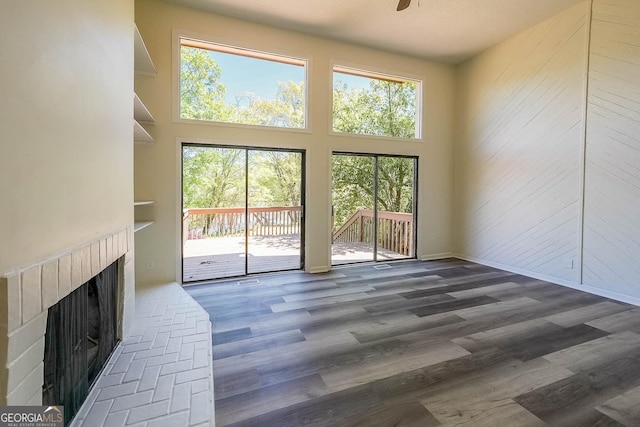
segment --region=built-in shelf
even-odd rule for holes
[[[155,67],[144,42],[137,27],[135,27],[134,46],[134,69],[137,74],[141,74],[146,75],[155,76],[157,72]]]
[[[134,131],[133,135],[134,139],[134,142],[139,143],[154,143],[154,139],[141,124],[134,120]]]
[[[133,97],[133,138],[135,144],[140,144],[151,145],[155,144],[154,139],[144,126],[154,125],[154,117],[142,101],[138,95],[134,92]],[[136,74],[141,75],[156,76],[156,69],[139,31],[135,26],[134,45],[134,70]],[[144,218],[149,218],[147,208],[134,209],[134,230],[136,233],[152,224],[155,222],[151,220],[141,221],[137,220],[138,215]],[[153,200],[136,200],[133,207],[149,206],[155,203]]]
[[[134,224],[134,232],[137,232],[153,224],[155,222],[153,221],[136,221]]]
[[[153,117],[147,108],[141,100],[138,95],[134,93],[134,119],[138,122],[151,123],[155,122]]]

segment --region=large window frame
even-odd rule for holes
[[[178,215],[179,221],[177,229],[178,246],[177,279],[179,283],[186,285],[213,280],[219,280],[245,277],[273,273],[281,273],[289,271],[304,271],[306,263],[306,209],[307,199],[306,195],[307,189],[307,150],[298,148],[273,147],[239,144],[231,144],[206,140],[199,141],[195,138],[179,138],[176,143],[177,153],[177,164],[180,172],[177,178],[178,189],[177,193]],[[245,255],[243,274],[203,279],[185,280],[185,269],[184,265],[185,251],[184,245],[185,231],[185,223],[183,218],[185,197],[184,192],[184,147],[195,147],[199,148],[226,149],[244,151],[244,187],[241,187],[245,194],[244,204],[245,216],[250,208],[249,187],[249,152],[274,152],[295,153],[301,156],[300,163],[301,167],[300,174],[300,204],[301,209],[300,238],[300,262],[298,267],[268,271],[250,271],[248,259]],[[244,236],[245,240],[244,251],[248,255],[251,238],[245,226]]]
[[[207,36],[179,30],[173,30],[173,86],[172,121],[176,123],[195,124],[256,129],[305,133],[309,133],[311,119],[309,113],[310,108],[309,89],[310,60],[303,55],[279,51],[275,49],[266,50],[246,45],[233,44],[220,40],[216,40]],[[182,117],[181,98],[181,46],[185,46],[227,54],[236,55],[248,58],[293,65],[302,67],[304,82],[303,95],[304,99],[303,116],[303,125],[299,127],[293,126],[289,127],[276,125],[247,123],[217,120],[195,119]]]
[[[371,177],[373,182],[373,204],[370,206],[373,211],[373,231],[374,237],[372,245],[372,259],[367,259],[347,261],[335,262],[333,255],[334,235],[334,230],[335,226],[334,219],[335,211],[334,198],[334,190],[335,184],[333,171],[331,174],[331,237],[331,263],[332,267],[343,265],[354,264],[366,262],[382,262],[386,263],[411,259],[417,259],[418,214],[419,206],[418,200],[419,188],[419,170],[420,156],[415,155],[393,154],[359,152],[333,151],[331,155],[332,169],[334,161],[338,156],[369,158],[373,158],[373,173]],[[410,240],[411,248],[411,253],[407,256],[381,260],[379,258],[379,236],[380,192],[380,159],[392,159],[390,158],[409,160],[413,161],[412,194],[411,206],[412,222],[411,228],[412,236]]]
[[[332,61],[330,70],[331,74],[331,87],[329,119],[329,133],[334,136],[344,136],[360,138],[393,140],[414,142],[423,140],[423,111],[424,105],[423,100],[424,78],[420,76],[378,69],[374,67],[350,64],[344,61]],[[395,83],[412,83],[416,84],[415,96],[414,129],[414,136],[410,137],[392,136],[388,135],[347,132],[336,130],[334,126],[334,102],[336,74],[341,74]]]

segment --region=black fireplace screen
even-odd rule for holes
[[[69,422],[78,411],[86,398],[90,388],[115,347],[117,339],[118,263],[114,262],[99,274],[72,292],[49,309],[45,339],[43,405],[64,405],[65,424]]]

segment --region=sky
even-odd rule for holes
[[[293,81],[297,83],[305,80],[304,68],[299,66],[223,53],[212,51],[208,51],[211,56],[221,68],[222,74],[219,80],[227,88],[226,95],[226,102],[236,104],[236,95],[241,95],[247,92],[251,92],[263,99],[273,99],[277,91],[277,81]],[[369,79],[341,74],[339,79],[353,87],[362,88],[368,87]]]

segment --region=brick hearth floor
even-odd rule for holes
[[[144,427],[197,426],[214,425],[211,325],[207,312],[190,297],[179,285],[174,283],[151,289],[136,290],[136,320],[131,332],[118,346],[84,404],[72,423],[73,427],[88,426],[92,427],[103,426],[113,427],[126,426]]]

